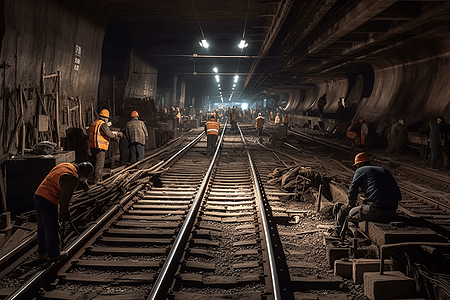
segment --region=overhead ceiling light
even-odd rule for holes
[[[218,71],[217,67],[214,67],[213,70],[216,74]]]
[[[207,43],[206,39],[202,39],[199,43],[199,44],[201,47],[208,48],[209,46],[208,41]]]
[[[237,84],[233,84],[233,87],[237,86],[235,85]]]
[[[237,83],[239,76],[237,75],[235,75],[234,80],[235,83]]]
[[[238,47],[242,49],[247,47],[248,45],[248,44],[244,39],[242,40],[241,40],[238,46]]]
[[[219,82],[219,75],[217,75],[215,76],[216,82]]]

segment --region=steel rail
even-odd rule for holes
[[[226,119],[219,142],[209,167],[194,199],[192,205],[168,255],[147,299],[150,300],[159,300],[166,299],[168,290],[173,279],[182,256],[197,216],[203,198],[207,187],[220,150],[223,143],[223,139],[227,124],[228,119]]]
[[[266,213],[264,209],[264,204],[261,189],[255,167],[253,162],[245,140],[243,134],[239,125],[237,124],[239,130],[241,135],[241,138],[246,148],[248,158],[251,169],[252,175],[256,190],[255,192],[255,196],[257,199],[262,221],[264,232],[264,237],[265,245],[267,250],[269,261],[270,273],[273,291],[273,296],[275,300],[282,300],[282,295],[278,277],[278,271],[276,263],[275,254],[272,241],[270,237],[270,233],[269,222]]]
[[[69,261],[71,254],[75,253],[83,247],[87,240],[88,240],[109,220],[118,212],[123,209],[121,208],[132,199],[136,193],[144,187],[145,183],[139,183],[132,191],[127,193],[118,203],[112,206],[93,224],[84,231],[81,234],[77,239],[72,242],[64,249],[69,255],[67,258],[51,263],[44,269],[37,272],[27,280],[11,294],[3,300],[26,300],[31,299],[35,296],[42,285],[46,282],[49,275],[55,274],[59,267]],[[204,133],[202,133],[185,147],[182,149],[189,149],[188,145],[193,146],[202,137]],[[146,170],[149,172],[161,168],[161,162]],[[175,157],[180,157],[183,153],[181,150],[169,159],[171,160]]]

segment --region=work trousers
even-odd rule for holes
[[[207,135],[207,154],[208,156],[213,155],[216,149],[216,144],[218,137],[219,136],[214,134],[211,134]]]
[[[135,163],[143,159],[145,154],[144,153],[144,145],[141,144],[137,142],[133,142],[135,143],[130,143],[129,148],[130,146],[130,153],[131,163]]]
[[[47,252],[49,257],[54,257],[60,255],[60,238],[59,233],[60,225],[58,219],[59,213],[58,206],[49,201],[43,197],[35,194],[33,199],[36,213],[37,227],[37,233],[38,253],[42,254]]]
[[[439,153],[440,149],[438,148],[430,148],[430,166],[431,168],[435,168],[436,167],[436,163],[439,157]]]
[[[263,129],[264,128],[257,128],[257,135],[260,136],[262,135]]]
[[[105,161],[106,151],[101,149],[94,148],[90,148],[91,152],[94,159],[95,160],[93,164],[94,166],[94,182],[97,183],[101,181],[102,180],[102,176],[101,176]]]
[[[348,215],[348,224],[349,228],[353,233],[357,228],[357,223],[364,221],[386,222],[392,220],[396,217],[396,210],[382,210],[377,208],[372,205],[366,204],[362,204],[362,205],[354,207],[350,209],[338,209],[336,216],[336,231],[340,232],[344,224],[346,218]]]

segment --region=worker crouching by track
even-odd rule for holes
[[[356,155],[354,165],[357,168],[353,177],[353,180],[349,188],[348,193],[349,203],[345,205],[341,203],[336,203],[333,210],[337,224],[334,236],[344,237],[348,226],[354,237],[358,237],[357,222],[367,221],[384,222],[393,220],[396,216],[396,211],[398,207],[398,203],[401,199],[401,194],[396,182],[391,173],[382,167],[371,165],[369,156],[364,152]],[[356,201],[358,196],[359,188],[361,188],[365,195],[365,199],[362,205],[356,206]]]
[[[210,155],[214,154],[217,141],[220,128],[220,126],[218,122],[216,122],[214,115],[211,115],[210,119],[205,125],[205,131],[207,135],[207,156],[212,156]]]
[[[93,174],[94,168],[92,164],[88,162],[83,162],[79,164],[63,163],[54,167],[42,182],[36,191],[34,197],[34,203],[36,212],[37,226],[38,256],[39,260],[57,261],[68,254],[59,251],[61,243],[59,234],[60,226],[58,218],[58,207],[60,207],[60,219],[63,223],[70,220],[69,209],[69,203],[75,190],[81,182],[85,183],[88,177]]]

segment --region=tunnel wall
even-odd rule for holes
[[[85,1],[17,0],[6,0],[5,5],[5,34],[3,38],[0,56],[0,61],[6,61],[11,67],[6,72],[6,87],[13,88],[20,84],[27,87],[40,85],[42,64],[45,64],[46,74],[61,71],[61,91],[64,96],[77,96],[87,99],[91,102],[97,98],[98,81],[101,64],[101,52],[106,23],[99,18],[91,18],[77,13],[86,9],[82,4]],[[75,50],[77,44],[81,47],[81,57],[78,71],[74,70],[75,66]],[[88,10],[93,14],[93,10]]]
[[[305,96],[299,101],[298,94],[292,92],[287,106],[298,112],[305,112],[323,93],[327,93],[327,104],[324,109],[324,113],[333,113],[337,111],[337,99],[341,96],[345,97],[348,104],[352,106],[355,117],[363,116],[368,122],[380,123],[386,121],[389,125],[403,117],[408,126],[422,122],[426,126],[428,119],[443,116],[447,123],[450,123],[450,87],[449,83],[450,39],[442,39],[449,33],[442,33],[439,37],[435,37],[420,43],[410,44],[387,51],[381,53],[368,62],[373,70],[373,78],[362,73],[357,77],[352,70],[352,75],[338,80],[323,82],[316,81],[303,89]],[[311,111],[318,111],[317,104],[315,104]]]
[[[88,111],[92,104],[96,104],[101,62],[101,52],[106,23],[94,8],[85,6],[90,4],[81,0],[67,1],[45,0],[5,0],[4,5],[4,34],[2,39],[0,55],[0,62],[5,62],[7,66],[2,83],[2,93],[0,109],[1,123],[1,141],[2,153],[14,154],[19,144],[17,137],[19,132],[15,125],[21,114],[19,107],[20,100],[18,89],[20,84],[24,90],[24,118],[26,129],[26,148],[30,148],[36,141],[37,136],[34,132],[37,126],[36,117],[36,103],[40,103],[38,93],[42,98],[49,97],[47,109],[54,104],[53,96],[42,95],[42,71],[45,64],[45,75],[60,72],[60,137],[64,137],[68,124],[67,112],[69,97],[82,99],[83,114],[85,126],[90,120]],[[46,80],[46,93],[55,92],[56,81]],[[54,134],[52,139],[51,134],[39,140],[57,141]],[[49,120],[54,124],[51,130],[55,130],[55,113]]]

